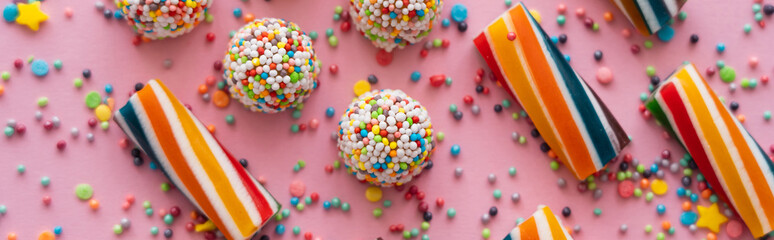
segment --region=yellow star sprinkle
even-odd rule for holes
[[[38,31],[40,22],[46,21],[49,16],[42,12],[40,8],[40,2],[37,1],[29,4],[20,3],[17,5],[19,10],[19,15],[16,21],[19,24],[28,26],[32,31]]]
[[[698,206],[697,207],[698,212],[700,216],[696,224],[697,227],[705,227],[714,232],[718,234],[720,225],[724,223],[728,220],[724,215],[720,213],[717,203],[713,203],[710,207]]]

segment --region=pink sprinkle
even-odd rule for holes
[[[130,208],[131,204],[128,202],[124,202],[121,207],[122,207],[123,210],[128,210]]]
[[[662,137],[665,139],[670,139],[671,137],[669,133],[665,131],[662,131]]]
[[[568,7],[564,4],[559,4],[557,7],[557,9],[558,13],[563,14],[566,12],[567,8]]]
[[[638,46],[639,45],[633,44],[630,49],[633,54],[638,54],[640,51],[640,47]]]
[[[52,122],[48,120],[43,123],[43,126],[45,130],[49,130],[53,129],[53,126],[54,128],[53,122]]]
[[[129,146],[129,142],[128,139],[124,138],[123,138],[119,140],[119,146],[122,148],[127,148]]]
[[[73,11],[70,7],[66,7],[65,10],[65,15],[67,18],[71,18],[73,15]]]
[[[761,79],[761,83],[766,84],[769,82],[769,76],[767,75],[763,75],[762,77],[761,75],[760,81]]]
[[[629,38],[631,35],[631,31],[627,28],[626,28],[622,30],[621,33],[624,38]]]
[[[734,220],[732,219],[727,223],[726,227],[726,231],[727,235],[731,238],[736,238],[740,236],[743,232],[744,227],[743,226],[738,220]]]
[[[258,179],[257,179],[260,184],[264,184],[264,186],[267,182],[267,179],[263,176],[258,176]]]
[[[330,64],[329,71],[332,73],[330,74],[335,74],[337,73],[339,69],[338,65],[334,64],[332,64],[331,66]]]
[[[15,130],[17,134],[21,134],[20,135],[25,133],[26,131],[26,126],[24,124],[18,123],[17,124]]]
[[[325,171],[325,172],[330,173],[334,172],[333,171],[333,166],[331,165],[327,165],[324,167]]]
[[[214,86],[215,85],[215,81],[216,81],[215,77],[211,75],[210,75],[206,77],[205,80],[206,85],[210,86]]]
[[[43,204],[47,206],[51,204],[52,198],[49,196],[47,195],[42,198],[42,200]]]
[[[310,120],[309,127],[312,129],[317,129],[317,128],[319,125],[319,120],[315,118],[314,118]]]
[[[612,82],[613,80],[613,76],[612,72],[609,68],[605,67],[600,67],[597,72],[596,75],[597,80],[601,83],[604,84],[608,84]]]
[[[125,199],[128,203],[133,204],[135,201],[135,196],[132,194],[127,194],[125,197]]]
[[[163,218],[167,213],[167,210],[162,208],[162,210],[161,208],[158,212],[159,216]]]
[[[295,180],[291,182],[289,189],[291,196],[297,197],[301,198],[304,194],[306,189],[304,182],[297,180]]]
[[[586,13],[584,8],[577,8],[575,12],[577,17],[584,17]]]
[[[749,64],[751,68],[756,68],[759,62],[759,59],[757,57],[753,56],[749,58]]]
[[[514,41],[516,38],[516,34],[513,32],[509,32],[507,35],[507,39],[510,41]]]
[[[706,69],[706,75],[709,77],[713,76],[716,72],[717,71],[715,67],[711,66]]]

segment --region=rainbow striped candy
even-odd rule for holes
[[[774,164],[764,151],[724,105],[704,80],[693,64],[685,64],[658,87],[646,104],[647,108],[658,121],[662,125],[677,138],[688,151],[707,181],[721,199],[733,206],[756,238],[771,232],[774,226]]]
[[[248,239],[258,231],[271,217],[277,213],[280,205],[263,186],[256,181],[240,164],[207,130],[203,124],[185,107],[177,99],[160,81],[151,80],[144,88],[131,96],[127,104],[115,113],[115,120],[128,137],[153,160],[158,162],[165,174],[190,201],[214,223],[227,239]]]
[[[679,13],[679,10],[688,0],[609,0],[618,7],[635,27],[642,35],[648,36],[657,32],[663,27],[667,25],[667,22]]]
[[[611,159],[615,158],[630,141],[626,134],[610,112],[596,94],[570,66],[561,53],[527,10],[523,3],[519,3],[488,26],[473,40],[479,51],[499,81],[521,104],[546,142],[557,156],[573,173],[579,179],[583,179],[602,169]],[[507,36],[511,32],[517,37],[510,41]]]
[[[503,240],[517,240],[521,239],[530,240],[539,240],[543,239],[550,240],[564,240],[562,239],[573,240],[571,236],[562,225],[560,221],[547,206],[539,206],[538,209],[531,217],[517,225]]]

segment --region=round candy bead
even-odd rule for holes
[[[452,144],[451,150],[451,154],[454,156],[458,156],[460,153],[461,148],[460,147],[458,144],[454,144],[453,146]]]

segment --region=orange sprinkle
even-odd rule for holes
[[[668,221],[663,221],[662,224],[662,228],[665,230],[669,230],[671,227],[671,223]]]
[[[703,199],[707,199],[712,195],[712,191],[708,189],[706,189],[701,192],[701,195]]]
[[[220,108],[224,108],[228,106],[230,102],[230,98],[226,92],[218,90],[220,91],[215,91],[212,96],[212,101],[215,106]]]
[[[692,205],[690,201],[684,201],[682,204],[682,209],[685,211],[689,211],[692,207]]]
[[[547,153],[547,155],[551,158],[555,158],[553,159],[557,158],[557,156],[552,150],[549,150]]]
[[[643,188],[647,188],[649,185],[649,180],[645,178],[644,178],[642,179],[641,179],[640,183],[640,187]]]
[[[603,16],[605,21],[610,22],[613,20],[613,14],[611,12],[607,11],[608,12],[605,12]]]
[[[739,114],[738,116],[737,114],[737,119],[738,119],[740,123],[744,123],[746,119],[745,115],[741,114]]]
[[[208,90],[208,86],[207,88],[206,84],[201,84],[198,86],[198,90],[199,94],[203,94],[207,92]]]
[[[0,96],[2,96],[4,92],[4,86],[2,85],[0,85]]]
[[[54,240],[56,236],[55,235],[55,234],[50,231],[44,231],[39,235],[38,240]]]
[[[89,207],[94,210],[97,210],[98,209],[100,205],[99,201],[95,199],[91,199],[90,201],[89,199]]]
[[[198,214],[195,212],[197,211],[191,211],[190,213],[190,217],[193,221],[194,220],[198,217]]]
[[[716,240],[717,238],[717,237],[714,233],[710,232],[708,233],[707,234],[707,240]]]
[[[13,232],[12,232],[8,234],[7,239],[10,240],[16,240],[17,238],[17,234]]]
[[[252,14],[250,13],[246,13],[248,14],[245,14],[243,18],[245,23],[247,23],[252,22],[255,18],[256,17]]]
[[[207,129],[210,133],[214,133],[215,129],[215,126],[211,124],[209,125],[207,125]]]

